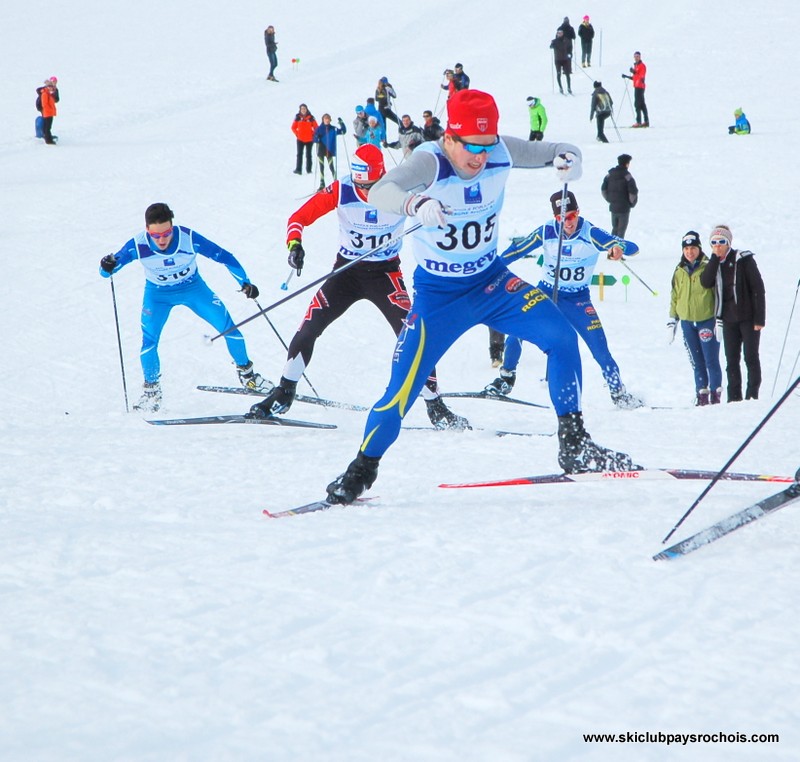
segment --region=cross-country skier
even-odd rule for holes
[[[143,339],[140,357],[144,376],[143,395],[133,409],[157,412],[162,399],[158,350],[160,335],[173,307],[180,305],[187,307],[225,336],[227,348],[236,365],[240,381],[244,387],[258,391],[269,391],[274,385],[253,371],[253,365],[248,356],[243,336],[238,330],[230,330],[234,324],[227,310],[219,298],[208,286],[199,273],[196,261],[198,253],[225,266],[248,298],[256,299],[260,291],[250,281],[244,269],[231,253],[187,227],[173,225],[173,212],[166,203],[154,203],[145,210],[146,229],[129,240],[115,253],[103,257],[100,262],[100,274],[107,278],[134,260],[139,260],[144,269],[146,281],[144,291],[141,320]]]
[[[288,412],[295,397],[297,384],[311,359],[316,341],[330,324],[339,318],[358,300],[367,299],[379,309],[397,336],[403,328],[411,304],[400,268],[401,238],[391,241],[401,233],[405,220],[405,215],[379,211],[367,201],[368,190],[386,173],[381,149],[370,144],[358,147],[353,157],[350,176],[336,181],[316,194],[289,218],[287,229],[288,262],[300,275],[306,255],[301,241],[304,228],[335,209],[339,219],[339,247],[334,270],[374,248],[376,252],[344,272],[326,281],[312,299],[301,326],[290,343],[287,360],[279,383],[262,402],[252,406],[248,417],[262,417]],[[468,420],[453,413],[439,396],[435,372],[431,366],[421,389],[431,423],[438,428],[469,429]]]
[[[401,423],[437,361],[462,334],[479,323],[533,342],[548,354],[550,394],[559,422],[559,464],[570,474],[590,470],[627,470],[633,467],[630,456],[597,446],[584,429],[581,411],[581,364],[575,331],[545,293],[512,274],[497,255],[498,226],[507,178],[512,167],[531,168],[556,165],[561,182],[580,178],[581,168],[580,150],[571,144],[530,141],[498,135],[498,110],[492,95],[473,89],[457,91],[447,102],[448,124],[442,141],[423,143],[400,165],[389,172],[370,192],[370,202],[383,212],[414,217],[423,226],[411,234],[417,266],[414,277],[415,299],[393,354],[390,382],[382,398],[372,407],[357,457],[327,488],[329,501],[351,503],[375,482],[380,459],[399,435]]]
[[[627,391],[621,380],[618,366],[610,352],[603,326],[592,302],[589,288],[600,253],[615,261],[638,254],[639,248],[635,243],[618,238],[597,227],[581,216],[575,195],[569,190],[563,222],[561,218],[562,191],[550,197],[554,219],[540,226],[526,237],[514,242],[500,257],[507,264],[523,257],[534,257],[541,248],[543,256],[543,275],[537,287],[552,298],[554,292],[559,243],[559,227],[563,224],[563,236],[559,270],[557,306],[585,342],[600,367],[614,403],[618,408],[629,409],[641,407],[643,403]],[[516,370],[522,350],[522,340],[518,337],[510,336],[506,338],[504,358],[499,377],[485,388],[487,392],[498,395],[510,393],[516,378]]]

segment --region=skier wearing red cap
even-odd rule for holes
[[[410,299],[403,280],[399,256],[403,241],[400,237],[406,215],[378,210],[367,201],[367,192],[385,173],[383,154],[378,147],[368,144],[358,148],[353,155],[350,176],[336,181],[317,193],[289,218],[287,229],[288,262],[300,276],[304,263],[305,252],[301,241],[304,228],[335,209],[339,219],[339,246],[334,271],[373,248],[376,252],[344,272],[327,280],[313,297],[300,327],[289,344],[287,360],[279,383],[263,401],[252,406],[247,417],[260,418],[287,412],[294,401],[297,384],[310,362],[316,341],[330,324],[339,318],[358,300],[367,299],[379,309],[396,335],[402,330],[410,305]],[[453,413],[439,396],[434,368],[423,381],[422,391],[430,421],[437,428],[470,428],[467,420]]]
[[[498,135],[498,111],[492,95],[472,89],[457,92],[447,101],[448,125],[442,141],[422,143],[403,163],[388,173],[370,192],[370,202],[380,211],[414,217],[423,226],[410,234],[417,265],[414,276],[415,297],[393,355],[391,377],[385,393],[370,411],[358,455],[338,478],[327,486],[328,498],[333,503],[350,503],[375,483],[380,459],[399,435],[402,420],[414,402],[431,368],[461,335],[479,323],[537,344],[548,356],[548,377],[550,396],[559,420],[559,465],[569,473],[602,470],[628,470],[634,467],[630,457],[596,445],[584,430],[581,411],[581,363],[575,330],[544,292],[512,274],[498,256],[498,226],[507,178],[512,167],[531,168],[554,166],[562,183],[581,177],[581,154],[572,144],[525,140]]]

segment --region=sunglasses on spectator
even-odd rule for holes
[[[152,239],[157,240],[165,239],[172,235],[174,229],[175,228],[171,227],[166,230],[160,233],[147,231]]]
[[[575,221],[579,217],[579,213],[576,211],[571,211],[566,213],[565,220],[570,223]],[[555,218],[557,221],[561,221],[561,215],[556,213]]]
[[[455,133],[451,133],[451,137],[457,142],[461,144],[465,150],[473,154],[478,155],[482,153],[489,153],[495,149],[499,143],[499,136],[495,136],[495,142],[491,144],[487,145],[476,144],[467,142],[462,139]]]
[[[728,245],[729,241],[725,238],[713,238],[709,241],[711,245]]]

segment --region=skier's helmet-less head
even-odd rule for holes
[[[370,143],[359,147],[355,152],[350,165],[352,179],[355,185],[362,188],[369,188],[385,174],[384,158],[380,148]]]

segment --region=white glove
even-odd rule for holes
[[[558,177],[561,183],[578,180],[582,175],[582,163],[580,158],[572,152],[567,152],[558,155],[553,162]]]
[[[444,228],[448,226],[444,215],[452,211],[450,208],[445,206],[435,199],[419,194],[414,194],[409,197],[404,204],[404,208],[407,215],[411,216],[415,216],[424,227],[433,227]]]
[[[670,319],[667,324],[668,332],[668,343],[672,344],[674,340],[676,334],[678,323],[677,319]]]

